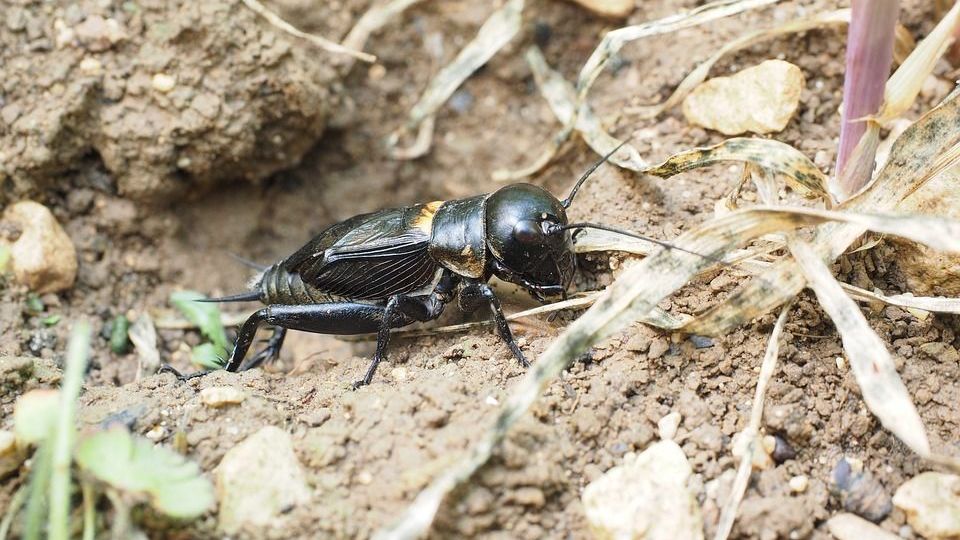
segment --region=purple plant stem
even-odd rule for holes
[[[866,122],[856,120],[876,113],[883,101],[884,87],[892,65],[895,29],[899,14],[899,0],[853,0],[851,21],[848,32],[841,132],[837,160],[837,173],[842,171],[858,142],[866,130]],[[870,177],[849,178],[848,186],[840,186],[842,193],[852,194],[864,186]]]

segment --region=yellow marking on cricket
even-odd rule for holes
[[[413,221],[412,226],[421,230],[427,234],[431,234],[432,228],[432,221],[438,209],[445,201],[435,201],[424,204],[419,214]]]

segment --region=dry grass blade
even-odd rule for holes
[[[752,138],[732,138],[710,147],[694,149],[675,154],[663,162],[646,169],[642,172],[665,178],[709,164],[728,161],[751,163],[763,169],[778,173],[794,188],[805,193],[811,193],[829,200],[826,186],[827,180],[824,174],[803,154],[789,145],[775,140]]]
[[[736,14],[751,9],[774,3],[778,0],[721,0],[703,5],[688,12],[676,14],[665,18],[618,29],[607,33],[588,59],[580,72],[577,84],[578,97],[582,101],[592,85],[607,64],[626,43],[646,37],[673,32]]]
[[[893,361],[883,341],[870,327],[858,305],[845,294],[826,266],[807,243],[794,239],[790,244],[791,251],[823,308],[830,317],[840,335],[852,370],[860,388],[864,401],[880,422],[919,455],[925,457],[930,455],[929,443],[921,419],[905,386],[897,373]]]
[[[840,283],[842,287],[849,296],[856,300],[866,302],[879,302],[911,310],[920,310],[930,312],[960,314],[960,298],[938,297],[918,297],[911,294],[885,295],[844,283]]]
[[[644,118],[654,118],[669,109],[681,103],[690,92],[706,79],[713,66],[722,58],[731,53],[786,34],[798,33],[827,26],[836,26],[848,24],[850,19],[850,9],[842,9],[816,15],[812,17],[789,22],[775,28],[766,29],[753,32],[727,43],[684,78],[668,99],[662,103],[628,108],[624,112]]]
[[[874,181],[859,195],[846,202],[842,207],[855,210],[862,209],[877,212],[890,211],[906,197],[933,177],[947,169],[960,158],[960,92],[955,91],[940,105],[925,115],[904,132],[894,145],[889,159]],[[795,261],[787,259],[780,262],[736,290],[722,303],[713,307],[686,326],[685,331],[707,335],[719,335],[774,309],[793,297],[803,289],[805,281]],[[812,243],[814,248],[824,260],[831,261],[840,256],[865,231],[862,226],[851,224],[828,224],[819,228]]]
[[[354,25],[344,39],[342,45],[352,50],[362,50],[371,34],[379,30],[395,17],[413,5],[423,0],[393,0],[388,2],[371,7]]]
[[[493,13],[482,25],[474,39],[463,48],[452,62],[443,68],[431,81],[421,97],[411,110],[406,126],[391,136],[391,146],[395,146],[401,134],[418,128],[422,122],[432,117],[436,112],[469,76],[488,61],[519,32],[521,25],[521,16],[525,0],[509,0],[505,5]]]
[[[267,8],[257,0],[243,0],[244,4],[250,9],[263,17],[272,25],[289,34],[306,40],[326,51],[337,54],[345,54],[357,59],[367,62],[373,62],[377,60],[374,55],[355,50],[322,37],[304,32],[296,28],[284,20],[278,15]]]
[[[582,104],[580,110],[576,112],[576,94],[573,86],[557,72],[549,67],[539,48],[533,46],[527,50],[526,57],[537,85],[557,119],[564,125],[575,121],[575,128],[582,136],[590,148],[600,155],[606,155],[624,143],[606,132],[588,105]],[[609,162],[628,170],[641,171],[647,166],[637,150],[628,143],[610,157]],[[493,178],[499,181],[511,181],[536,173],[539,169],[528,167],[519,171],[495,171]],[[534,161],[542,167],[546,165],[559,148],[559,144],[551,144],[545,151],[545,156]]]
[[[874,121],[883,124],[902,114],[911,107],[928,75],[932,72],[936,63],[944,54],[952,41],[954,32],[960,22],[960,3],[953,6],[927,37],[920,42],[908,58],[887,81],[884,92],[884,104]]]
[[[553,136],[548,145],[531,164],[514,171],[499,171],[494,174],[495,179],[501,181],[514,180],[535,174],[549,163],[573,132],[585,127],[579,118],[580,113],[590,113],[585,99],[590,87],[609,61],[627,42],[650,36],[669,33],[708,22],[763,5],[774,3],[779,0],[719,0],[683,13],[608,32],[581,70],[575,93],[569,97],[565,89],[556,89],[543,90],[544,95],[563,124],[561,130]],[[612,139],[610,135],[606,134],[595,120],[591,119],[597,125],[586,130],[597,142]],[[559,114],[553,102],[563,100],[562,110],[570,113]],[[630,154],[634,163],[644,163],[639,155]],[[531,65],[536,76],[536,66]],[[544,62],[543,69],[548,70]]]
[[[761,366],[748,426],[741,435],[750,441],[747,451],[741,458],[729,497],[722,511],[714,540],[726,540],[732,530],[738,509],[746,490],[752,469],[753,458],[754,452],[758,452],[757,443],[762,421],[763,405],[766,390],[775,370],[779,353],[779,341],[793,303],[783,307],[769,338],[765,354]]]

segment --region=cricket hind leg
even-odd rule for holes
[[[266,363],[273,363],[278,357],[286,336],[287,328],[276,326],[272,328],[272,335],[266,341],[266,345],[239,368],[239,371],[244,371],[258,367]]]

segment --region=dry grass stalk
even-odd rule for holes
[[[243,0],[244,4],[250,9],[263,17],[273,26],[291,35],[308,41],[318,47],[328,52],[336,54],[345,54],[354,58],[367,62],[372,62],[376,61],[376,56],[350,48],[327,39],[323,37],[301,31],[284,20],[278,15],[267,8],[257,0]]]

